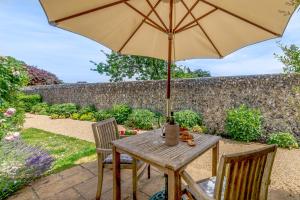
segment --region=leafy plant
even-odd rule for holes
[[[128,105],[122,104],[116,104],[118,105],[113,105],[112,109],[111,110],[113,116],[116,120],[118,124],[124,124],[124,122],[129,118],[127,117],[131,114],[132,110]]]
[[[113,117],[110,111],[108,110],[100,110],[96,112],[95,115],[96,120],[99,121],[105,120]]]
[[[33,106],[37,104],[42,102],[42,97],[38,94],[25,95],[27,94],[21,94],[18,96],[18,100],[22,102],[23,105],[26,112],[30,112],[31,111]]]
[[[34,85],[46,85],[61,84],[62,82],[62,81],[58,79],[56,75],[45,70],[40,69],[36,67],[26,65],[26,66],[30,81],[29,80],[29,85],[33,86]]]
[[[175,120],[179,125],[180,127],[185,128],[191,128],[197,125],[201,125],[202,123],[202,116],[199,114],[193,111],[189,110],[182,110],[184,111],[175,112],[174,114]]]
[[[31,108],[31,113],[43,115],[48,115],[49,111],[49,105],[46,103],[38,103]]]
[[[89,105],[91,106],[86,106],[81,108],[78,112],[80,115],[90,113],[96,112],[97,110],[95,106],[93,105]]]
[[[205,126],[196,125],[192,127],[192,131],[198,133],[207,133],[208,130],[207,129]]]
[[[80,116],[80,120],[87,121],[91,121],[95,122],[96,120],[95,115],[94,117],[94,113],[90,112],[90,113],[83,114]]]
[[[128,119],[125,124],[130,127],[131,127],[148,130],[153,128],[153,125],[157,120],[154,113],[146,109],[136,109],[129,115]]]
[[[248,108],[247,106],[243,105],[239,107],[234,109],[232,109],[227,112],[227,116],[225,126],[226,131],[229,137],[230,137],[235,140],[242,141],[248,141],[246,142],[258,140],[260,138],[262,131],[262,116],[259,110],[255,109]]]
[[[78,110],[76,105],[72,103],[65,103],[63,104],[55,104],[50,107],[49,112],[51,114],[56,114],[62,116],[64,116],[66,118],[71,117],[72,114],[77,112]]]
[[[74,113],[71,115],[71,119],[75,120],[79,120],[80,118],[80,114],[78,113]]]
[[[26,86],[28,82],[28,76],[26,70],[24,66],[25,63],[17,60],[11,57],[1,57],[0,55],[0,105],[4,103],[5,102],[11,102],[16,101],[18,94],[20,91],[21,87]]]
[[[271,134],[270,135],[267,141],[268,144],[276,144],[280,147],[285,148],[290,148],[288,149],[294,148],[298,148],[298,144],[295,138],[291,133],[285,132],[280,132]]]

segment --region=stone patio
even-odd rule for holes
[[[42,178],[36,181],[18,192],[8,200],[38,200],[42,199],[51,200],[90,200],[95,199],[96,188],[97,184],[97,166],[95,161],[83,164],[50,176]],[[272,173],[271,183],[269,191],[269,200],[300,200],[300,150],[292,150],[278,149]],[[150,181],[145,174],[139,183],[138,200],[146,200],[155,193],[163,189],[164,185],[164,178],[162,174],[152,167]],[[187,170],[191,175],[196,180],[211,176],[211,152],[210,150],[188,166]],[[220,153],[230,153],[240,151],[244,151],[264,146],[263,144],[253,143],[240,143],[229,140],[222,140],[220,144]],[[122,199],[132,199],[131,194],[131,170],[122,170]],[[102,199],[107,200],[112,199],[112,170],[106,170],[104,176]]]
[[[90,200],[95,199],[97,180],[97,168],[96,161],[92,162],[86,163],[61,172],[60,173],[48,176],[36,181],[31,185],[21,190],[14,196],[8,199],[11,200],[37,200],[41,199],[50,200]],[[149,196],[163,188],[164,178],[162,174],[155,169],[152,168],[151,173],[151,181],[147,179],[145,174],[139,183],[138,199],[145,200],[149,199]],[[100,199],[108,200],[112,199],[112,170],[105,169],[102,192],[102,198]],[[122,170],[122,199],[132,199],[131,196],[132,189],[131,184],[131,170]]]

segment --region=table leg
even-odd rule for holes
[[[217,168],[219,157],[219,141],[212,150],[212,176],[216,176],[217,174]]]
[[[168,200],[180,200],[182,195],[181,194],[181,178],[178,172],[175,172],[171,170],[169,170],[168,173]]]
[[[116,147],[113,147],[113,199],[116,200],[121,200],[121,178],[120,161],[120,154],[121,153],[117,152]]]

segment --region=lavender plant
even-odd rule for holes
[[[16,133],[13,135],[9,135],[4,138],[0,143],[0,199],[5,199],[23,186],[29,183],[36,178],[41,176],[51,168],[54,158],[42,149],[38,147],[34,147],[24,143]]]

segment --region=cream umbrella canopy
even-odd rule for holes
[[[288,4],[286,0],[62,0],[39,0],[46,13],[49,23],[60,28],[82,35],[100,43],[114,51],[124,54],[137,55],[157,58],[168,61],[167,98],[167,114],[169,115],[170,106],[169,102],[170,96],[171,62],[181,60],[195,58],[221,58],[240,48],[251,44],[281,36],[282,35],[290,17],[282,12],[293,13],[295,9],[295,6]]]

